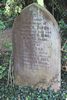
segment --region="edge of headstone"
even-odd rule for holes
[[[23,9],[22,9],[21,13],[20,14],[20,15],[17,16],[14,21],[13,28],[14,28],[15,21],[17,20],[17,17],[21,15],[22,12],[23,13],[25,10],[26,9],[32,6],[33,5],[40,8],[44,13],[46,13],[45,17],[46,16],[48,16],[48,19],[51,20],[52,20],[53,24],[58,32],[59,32],[60,29],[57,23],[57,22],[52,14],[44,7],[43,7],[40,5],[36,3],[33,3],[29,5]]]

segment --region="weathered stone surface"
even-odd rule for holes
[[[23,10],[19,16],[15,19],[13,29],[13,39],[14,57],[14,64],[15,82],[17,84],[24,85],[30,85],[35,87],[39,87],[46,88],[51,85],[53,89],[58,90],[60,86],[61,68],[61,55],[60,51],[61,45],[59,31],[57,23],[54,18],[46,9],[47,8],[42,8],[42,7],[34,3],[23,9]]]

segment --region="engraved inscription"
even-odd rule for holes
[[[22,29],[22,34],[23,40],[25,43],[24,48],[23,46],[24,50],[24,57],[23,55],[24,59],[24,66],[28,66],[35,69],[39,68],[39,66],[44,67],[44,66],[49,67],[50,67],[50,56],[51,58],[50,53],[50,49],[49,49],[51,45],[50,42],[51,30],[47,22],[43,16],[43,13],[42,15],[40,10],[35,10],[38,8],[33,8],[35,7],[28,9],[31,11],[32,15],[32,20],[31,29],[28,28],[28,24],[29,26],[28,22],[26,23],[25,24],[23,28]],[[27,32],[28,32],[31,31],[31,34],[27,34]],[[32,50],[29,50],[30,49]]]

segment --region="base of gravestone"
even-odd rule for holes
[[[15,84],[22,86],[26,86],[24,87],[29,86],[36,89],[36,88],[48,90],[46,89],[49,87],[56,92],[59,90],[60,90],[61,82],[58,81],[60,80],[58,75],[54,77],[56,77],[55,80],[53,76],[53,79],[49,74],[45,74],[44,71],[44,69],[40,69],[39,71],[39,69],[37,70],[25,69],[22,74],[22,69],[19,74],[18,72],[15,76],[16,76],[15,80]],[[49,79],[48,77],[49,75]]]

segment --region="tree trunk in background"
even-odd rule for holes
[[[25,4],[26,6],[34,2],[36,2],[42,6],[44,6],[44,1],[46,0],[25,0]]]
[[[38,4],[44,7],[44,1],[46,0],[37,0]]]

